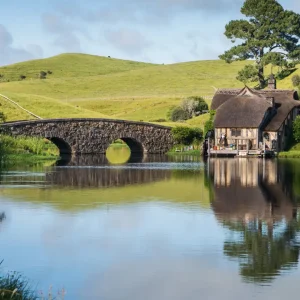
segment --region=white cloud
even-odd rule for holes
[[[0,65],[6,65],[22,61],[38,58],[42,57],[43,53],[43,52],[42,48],[38,45],[27,45],[26,48],[15,47],[13,44],[14,40],[12,35],[11,34],[6,28],[5,26],[0,24]]]
[[[107,41],[115,47],[122,51],[126,53],[133,54],[139,54],[143,53],[143,51],[151,46],[151,42],[148,41],[139,31],[132,29],[119,29],[117,30],[107,30],[105,33],[105,37]]]
[[[81,52],[81,42],[79,36],[78,38],[78,33],[82,33],[79,27],[73,23],[65,19],[63,16],[51,13],[47,13],[42,15],[42,23],[43,29],[54,37],[53,44],[58,47],[63,49],[65,51],[76,51]]]

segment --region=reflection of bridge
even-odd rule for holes
[[[13,135],[19,135],[41,137],[51,140],[59,149],[61,154],[71,154],[69,153],[80,154],[105,153],[109,145],[117,139],[121,139],[128,144],[132,153],[166,153],[173,146],[173,139],[171,133],[171,129],[168,127],[147,123],[118,120],[104,119],[48,119],[50,120],[21,121],[6,123],[2,125],[7,132]]]
[[[141,184],[164,180],[171,178],[171,170],[164,170],[129,168],[113,168],[104,166],[102,167],[84,167],[80,168],[76,167],[58,168],[46,174],[46,182],[55,185],[80,188],[103,187],[114,187],[135,184]]]
[[[128,164],[124,165],[114,166],[110,166],[105,155],[85,155],[83,156],[74,156],[67,163],[67,167],[60,167],[52,169],[51,172],[46,173],[46,182],[54,185],[65,186],[70,186],[79,188],[88,187],[109,187],[148,183],[168,179],[171,177],[172,171],[168,169],[163,169],[143,168],[143,165]],[[143,163],[166,162],[166,156],[162,155],[152,155],[150,156],[133,156],[133,162],[139,162],[143,159]]]

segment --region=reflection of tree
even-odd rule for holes
[[[0,213],[0,224],[6,217],[6,216],[4,212]]]
[[[288,164],[279,163],[275,161],[243,160],[221,160],[216,159],[209,162],[208,174],[207,179],[212,183],[211,204],[217,218],[222,225],[230,230],[231,234],[224,244],[224,254],[228,257],[239,260],[240,272],[243,278],[248,281],[260,283],[272,281],[283,270],[287,270],[297,266],[300,246],[297,240],[297,235],[300,229],[300,220],[297,214],[294,179],[295,173]]]
[[[295,220],[287,224],[282,233],[274,234],[272,228],[261,222],[253,221],[249,223],[242,222],[225,224],[230,229],[239,233],[239,238],[225,241],[224,250],[225,255],[239,260],[241,268],[241,275],[247,280],[255,282],[266,282],[270,281],[283,269],[289,269],[296,265],[298,261],[299,251],[299,246],[296,242],[296,235],[300,224]]]

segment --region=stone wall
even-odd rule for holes
[[[10,134],[18,136],[34,136],[47,138],[57,145],[62,153],[85,154],[105,153],[109,145],[114,141],[118,139],[123,139],[129,146],[132,152],[157,153],[165,153],[170,150],[174,143],[171,132],[171,128],[163,126],[140,122],[125,121],[121,120],[99,119],[54,119],[52,120],[44,120],[30,121],[12,122],[3,124],[2,128]]]

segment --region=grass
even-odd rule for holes
[[[14,273],[9,273],[3,276],[0,276],[0,300],[14,299],[15,300],[37,300],[38,298],[36,294],[33,290],[29,285],[28,281],[21,276],[20,274],[13,272]]]
[[[195,156],[199,156],[199,158],[201,154],[200,150],[189,150],[191,151],[178,152],[172,151],[168,152],[168,155],[184,156],[188,155]]]
[[[9,165],[20,162],[25,163],[30,163],[47,160],[51,160],[55,159],[59,157],[59,150],[54,144],[47,140],[42,138],[30,137],[14,137],[2,135],[0,138],[1,146],[0,152],[1,162],[5,165]]]
[[[56,78],[100,75],[104,75],[142,68],[149,66],[153,66],[152,64],[129,61],[103,57],[90,55],[70,53],[71,54],[63,54],[46,59],[33,60],[29,62],[23,62],[3,67],[0,68],[0,74],[4,75],[4,80],[17,81],[20,79],[20,75],[25,75],[27,81],[29,80],[36,79],[40,71],[52,71],[52,74],[46,76],[51,79]]]
[[[0,276],[0,300],[55,300],[53,299],[59,300],[63,300],[65,295],[65,291],[63,290],[59,291],[56,296],[54,295],[51,287],[46,295],[42,292],[38,293],[30,284],[26,278],[20,274],[16,272],[10,272],[10,273]]]
[[[300,150],[292,150],[288,151],[280,152],[278,155],[279,158],[300,158]]]
[[[25,108],[44,118],[85,117],[111,118],[151,122],[172,126],[177,125],[171,122],[162,122],[166,117],[169,108],[180,103],[183,97],[197,95],[206,97],[209,105],[214,93],[214,88],[242,88],[243,84],[235,79],[237,72],[248,62],[237,62],[229,64],[219,60],[190,62],[167,65],[159,65],[135,62],[81,54],[64,54],[47,59],[30,61],[0,68],[0,74],[11,81],[0,83],[2,93],[17,102]],[[0,100],[1,108],[7,116],[7,120],[29,119],[29,116],[1,98]],[[202,127],[208,116],[204,115],[188,121],[184,125]],[[291,79],[292,74],[287,78],[278,82],[278,88],[292,88]],[[41,70],[54,72],[46,80],[37,79],[36,76]],[[27,80],[19,81],[20,74],[27,76]],[[298,68],[295,73],[300,73]]]

